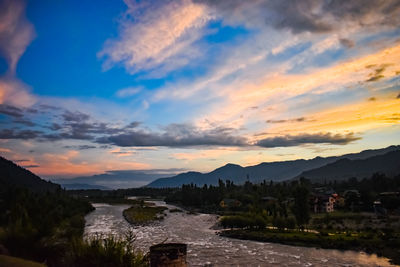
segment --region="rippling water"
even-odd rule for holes
[[[392,266],[387,259],[359,252],[322,249],[289,246],[271,243],[263,243],[252,241],[230,239],[216,235],[214,230],[209,229],[216,223],[216,216],[207,214],[190,215],[185,213],[168,213],[163,221],[151,225],[132,228],[125,220],[122,215],[122,211],[130,206],[122,205],[94,204],[96,210],[86,216],[85,235],[100,234],[111,234],[122,235],[130,228],[136,233],[136,246],[147,252],[150,246],[161,242],[167,239],[167,242],[182,242],[188,244],[187,259],[190,266],[203,266],[207,265],[218,266]],[[176,208],[171,205],[167,205],[163,202],[156,202],[156,204]]]

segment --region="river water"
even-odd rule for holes
[[[190,266],[392,266],[387,259],[359,252],[289,246],[272,243],[264,243],[252,241],[230,239],[216,235],[214,230],[209,229],[215,224],[217,219],[215,215],[205,214],[170,213],[166,211],[167,215],[164,220],[148,226],[140,226],[132,228],[125,220],[122,215],[122,211],[130,206],[126,205],[97,204],[92,205],[97,209],[85,217],[86,221],[85,232],[86,236],[97,234],[110,234],[122,236],[130,229],[136,234],[135,246],[146,253],[150,246],[164,241],[185,243],[188,245],[187,260]],[[157,200],[156,204],[166,206],[171,209],[176,207]]]

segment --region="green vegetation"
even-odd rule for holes
[[[159,206],[155,207],[143,205],[135,205],[123,211],[123,215],[127,221],[131,224],[136,225],[141,225],[149,223],[154,221],[163,219],[163,212],[168,209],[165,207],[161,207]]]
[[[5,246],[11,255],[41,262],[46,261],[48,265],[55,265],[67,252],[69,248],[71,238],[82,237],[84,226],[84,215],[93,209],[89,203],[83,200],[72,198],[62,190],[52,193],[35,193],[23,188],[10,188],[0,191],[0,225],[2,229],[0,236],[0,244]]]
[[[130,232],[123,238],[117,238],[113,236],[96,236],[86,240],[76,239],[72,242],[72,247],[71,252],[67,260],[68,266],[97,267],[111,267],[115,266],[134,267],[148,266],[149,264],[148,255],[136,250],[134,244],[135,236]]]
[[[25,260],[18,258],[5,255],[0,255],[0,267],[11,267],[9,266],[18,267],[45,267],[45,265],[36,262]]]

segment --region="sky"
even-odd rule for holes
[[[45,178],[66,178],[117,171],[134,170],[177,172],[187,170],[210,171],[229,162],[246,166],[260,163],[345,154],[400,144],[400,0],[351,0],[347,1],[285,0],[213,1],[201,0],[125,1],[39,0],[0,0],[0,155],[9,159]]]

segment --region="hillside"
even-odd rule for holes
[[[400,174],[400,150],[396,150],[382,155],[375,156],[365,159],[352,160],[345,158],[319,168],[318,168],[304,172],[297,177],[304,177],[314,182],[320,182],[336,180],[338,181],[348,179],[352,177],[359,178],[366,178],[377,172],[385,174],[389,176]]]
[[[298,176],[306,171],[315,169],[335,162],[341,159],[358,160],[365,159],[379,155],[385,154],[392,151],[396,151],[400,150],[400,146],[391,146],[386,148],[374,150],[366,150],[359,153],[355,153],[337,156],[322,158],[324,157],[318,157],[308,160],[301,159],[297,160],[276,162],[263,163],[253,166],[244,167],[234,164],[228,164],[208,173],[190,172],[179,174],[175,176],[157,179],[146,186],[150,187],[154,187],[158,188],[163,187],[179,187],[183,184],[188,184],[192,183],[201,186],[205,184],[217,185],[219,179],[225,180],[228,179],[237,184],[244,183],[248,176],[250,181],[256,183],[265,180],[281,181],[291,179]]]
[[[0,157],[0,188],[8,188],[13,186],[18,187],[24,187],[28,188],[32,191],[36,192],[55,191],[60,188],[60,186],[51,182],[46,181],[29,171],[2,157]]]

